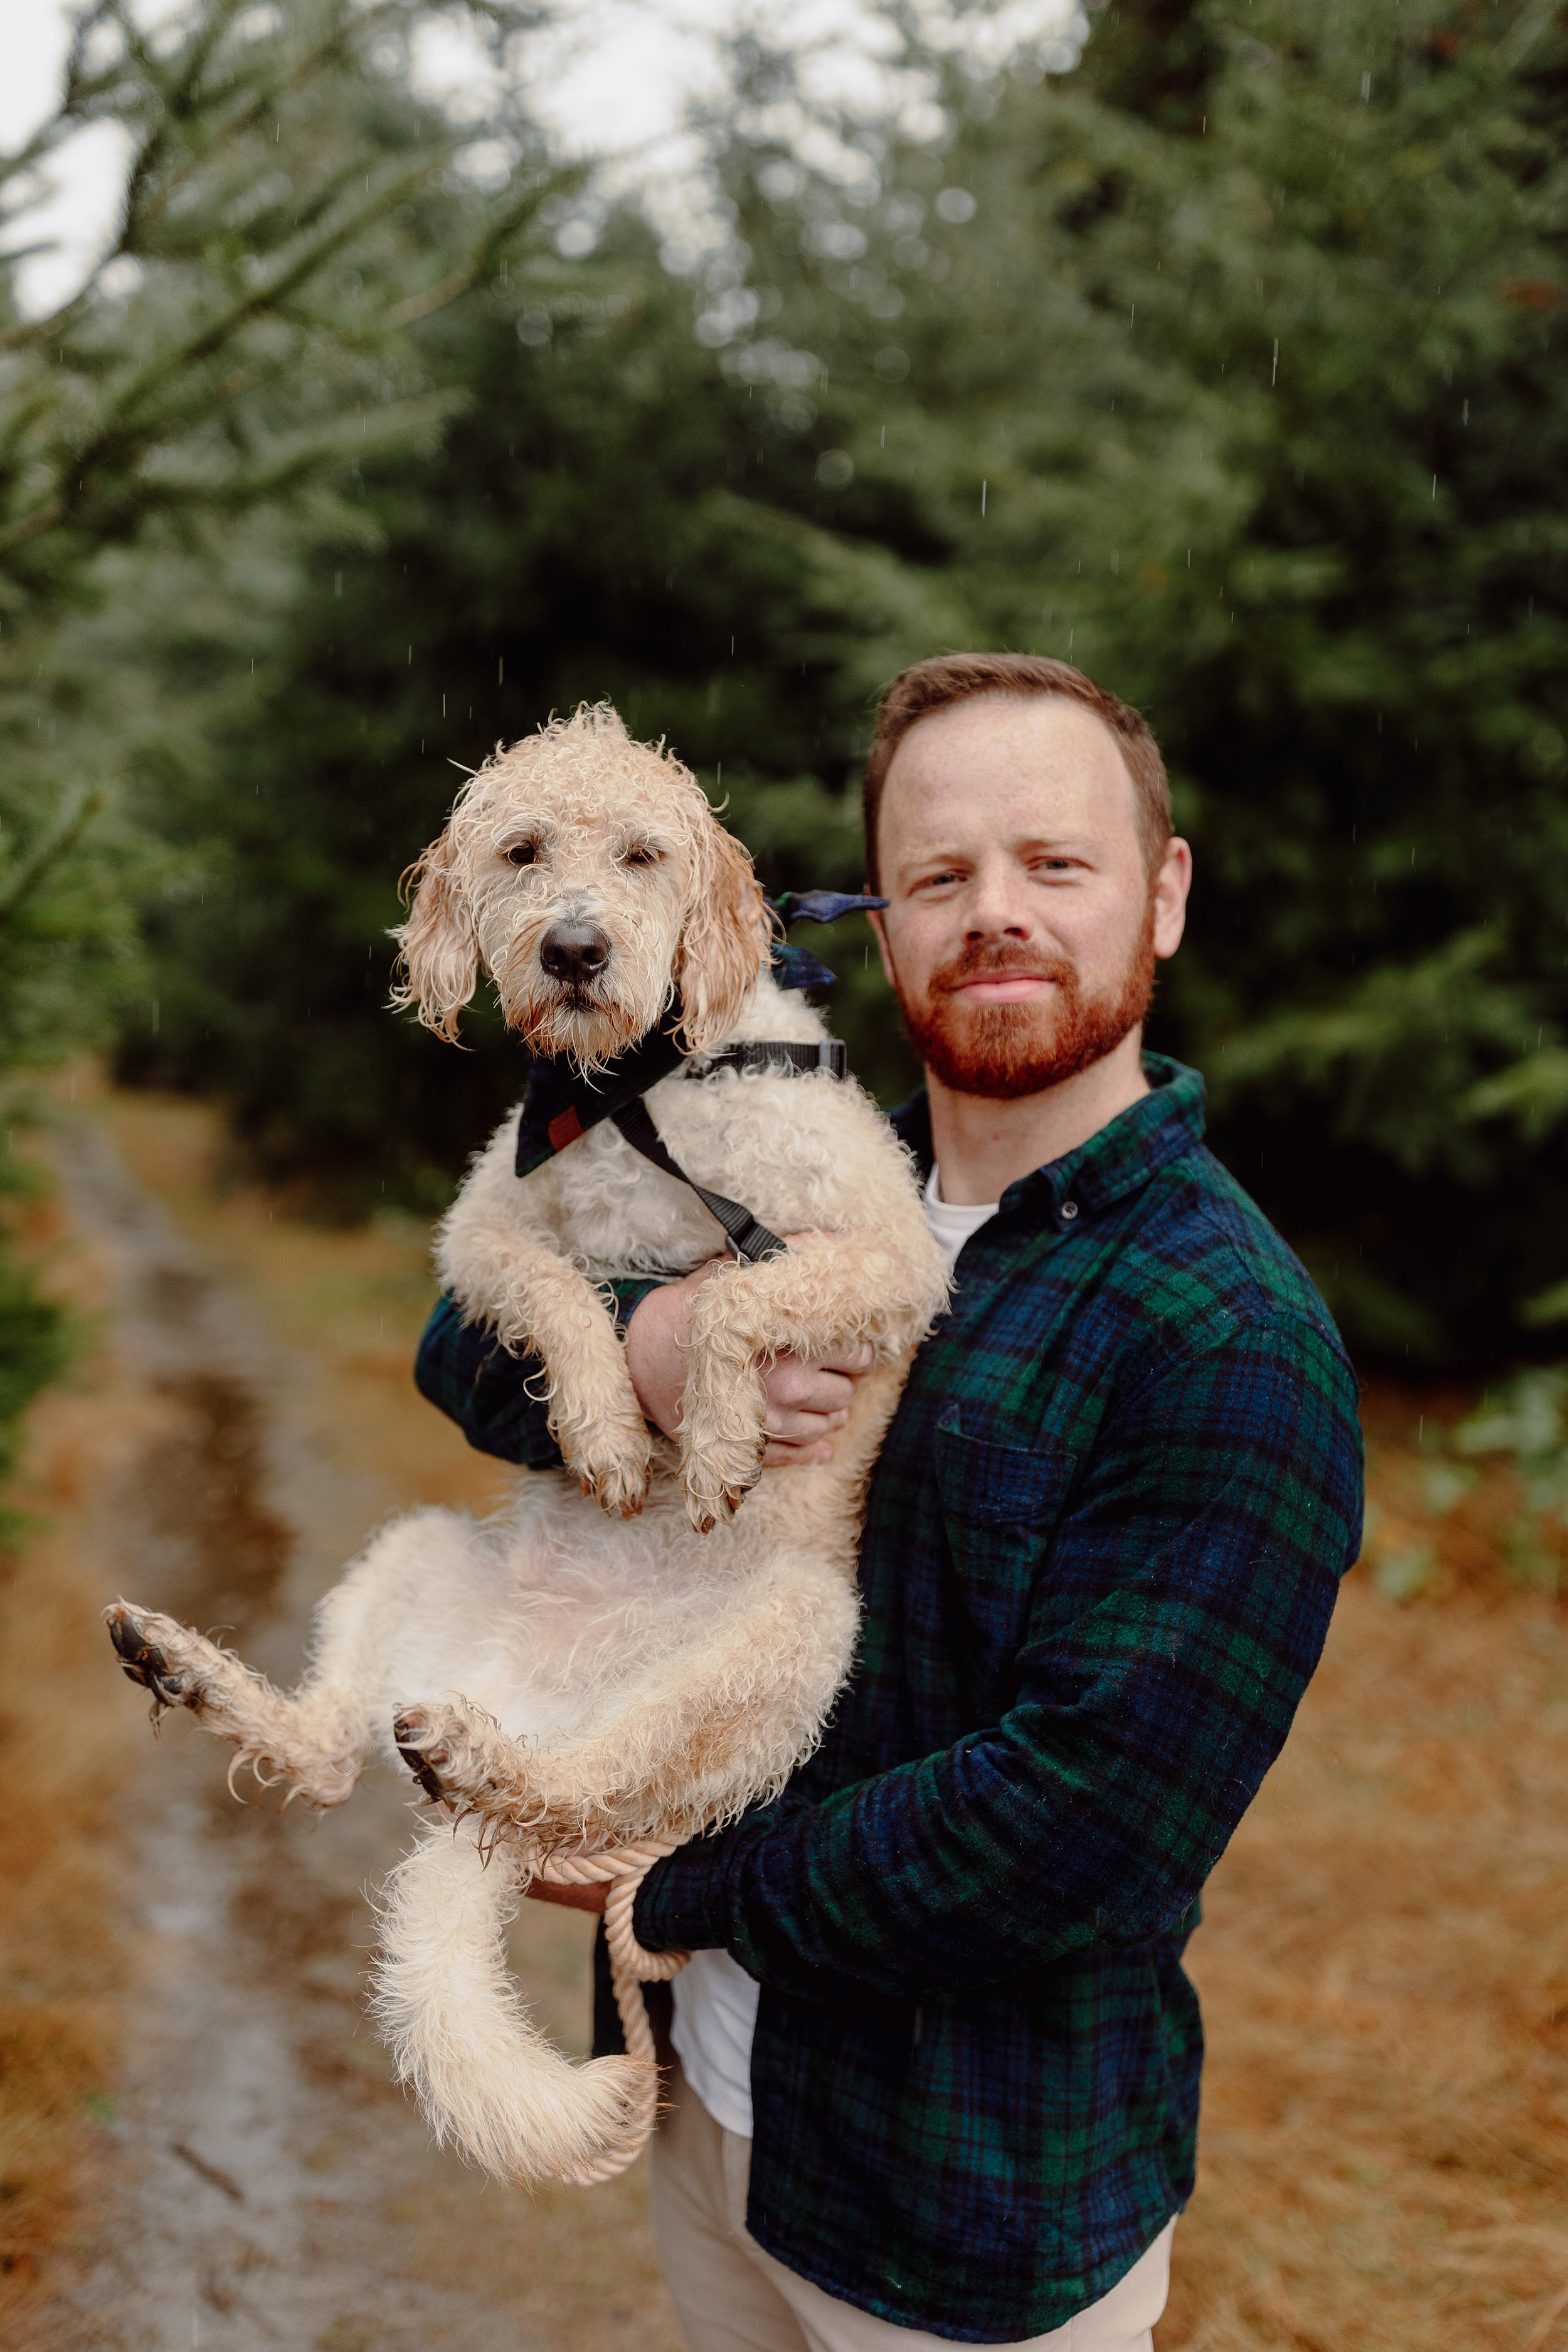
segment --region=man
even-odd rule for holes
[[[676,1986],[674,2107],[655,2144],[654,2220],[662,2258],[692,2352],[898,2352],[945,2341],[1147,2352],[1164,2297],[1171,2231],[1193,2184],[1202,2029],[1181,1958],[1202,1885],[1279,1749],[1321,1648],[1337,1583],[1358,1552],[1361,1490],[1355,1385],[1329,1316],[1301,1267],[1202,1144],[1202,1080],[1141,1048],[1156,962],[1178,948],[1191,870],[1154,741],[1139,716],[1067,666],[1029,656],[953,656],[915,665],[885,697],[867,772],[865,839],[885,966],[926,1069],[926,1089],[897,1117],[957,1274],[952,1308],[920,1352],[870,1486],[860,1563],[866,1622],[856,1672],[821,1748],[778,1801],[656,1867],[634,1915],[644,1944],[696,1956]],[[421,1381],[490,1450],[543,1459],[543,1425],[515,1366],[437,1312]],[[650,1420],[678,1425],[686,1309],[698,1276],[624,1298],[628,1366]],[[809,1463],[829,1446],[858,1365],[780,1365],[769,1379],[771,1461]]]

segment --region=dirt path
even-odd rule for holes
[[[128,2352],[318,2347],[320,2352],[514,2352],[665,2342],[662,2294],[638,2316],[647,2256],[605,2292],[587,2263],[586,2294],[571,2311],[529,2292],[526,2275],[562,2224],[562,2211],[476,2182],[431,2148],[424,2123],[395,2086],[362,2011],[373,1920],[364,1892],[406,1841],[408,1795],[386,1774],[373,1775],[348,1808],[312,1827],[267,1797],[240,1808],[225,1787],[225,1751],[181,1717],[129,1758],[121,1894],[140,1952],[111,2147],[110,2209],[94,2259],[68,2293],[68,2340]],[[105,1587],[216,1628],[265,1670],[292,1681],[311,1605],[398,1496],[325,1458],[310,1430],[310,1380],[130,1174],[103,1126],[81,1119],[63,1134],[58,1160],[73,1222],[110,1253],[117,1345],[128,1368],[166,1408],[101,1503],[97,1536]],[[542,1922],[533,1973],[560,1979],[553,1917]],[[596,2235],[579,2198],[563,2226]],[[625,2210],[606,2205],[598,2226],[613,2233]]]

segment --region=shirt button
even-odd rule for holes
[[[1078,1203],[1071,1200],[1062,1202],[1059,1213],[1064,1222],[1076,1219],[1079,1212]]]

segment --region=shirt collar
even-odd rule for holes
[[[1152,1090],[1072,1152],[1046,1164],[1007,1188],[999,1205],[1000,1213],[1030,1210],[1047,1216],[1061,1231],[1069,1231],[1083,1217],[1093,1217],[1148,1182],[1163,1166],[1201,1143],[1204,1135],[1205,1087],[1202,1075],[1165,1055],[1145,1052],[1142,1064]],[[892,1116],[895,1131],[914,1154],[923,1177],[929,1175],[933,1157],[927,1097],[923,1088]]]

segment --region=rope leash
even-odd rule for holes
[[[634,2137],[627,2146],[563,2177],[574,2185],[597,2185],[616,2179],[635,2162],[651,2135],[658,2107],[658,2070],[653,2034],[641,1992],[643,1983],[671,1980],[687,1965],[690,1956],[684,1952],[649,1953],[636,1941],[632,1915],[638,1888],[654,1864],[677,1849],[683,1840],[650,1839],[608,1851],[556,1854],[538,1866],[532,1874],[555,1885],[609,1884],[605,1920],[614,1990],[628,2055],[644,2068],[647,2079],[633,2117]]]

